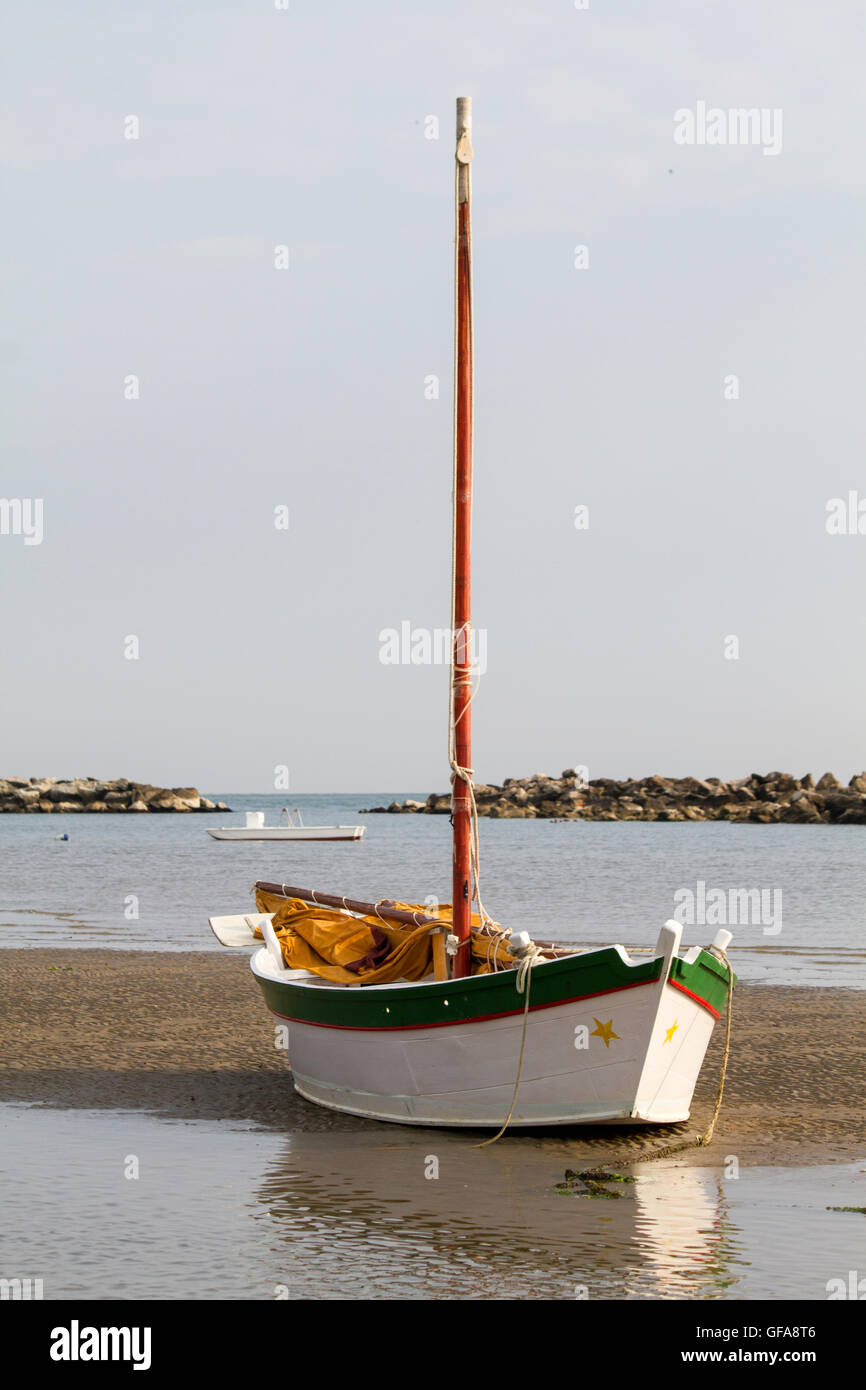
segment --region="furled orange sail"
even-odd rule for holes
[[[356,916],[256,889],[257,911],[273,914],[272,924],[288,968],[307,970],[337,984],[388,984],[400,980],[419,981],[433,970],[431,926],[414,927],[384,920],[376,915]],[[480,930],[481,918],[472,914],[472,974],[514,966],[514,959],[504,941]],[[442,904],[436,916],[447,931],[452,926],[451,904]],[[423,906],[397,903],[391,906],[424,914],[430,910]]]

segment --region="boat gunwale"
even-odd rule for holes
[[[516,990],[517,971],[513,969],[442,981],[428,979],[384,985],[343,985],[282,978],[255,968],[256,952],[250,959],[250,967],[263,992],[271,1013],[287,1022],[360,1031],[399,1031],[466,1024],[522,1014],[526,1007],[525,997]],[[644,986],[661,984],[665,960],[660,956],[651,960],[631,961],[620,946],[606,946],[560,959],[540,962],[533,970],[528,1013]],[[538,984],[567,983],[570,977],[600,970],[606,972],[607,980],[598,981],[600,988],[581,989],[576,978],[571,993],[561,989],[555,998],[538,997]],[[393,1009],[404,1016],[388,1021],[383,1017]],[[633,971],[637,978],[627,978]]]
[[[261,988],[271,1014],[285,1022],[346,1030],[394,1032],[481,1022],[523,1014],[527,1001],[516,991],[516,969],[443,981],[429,979],[374,985],[332,983],[319,978],[283,978],[256,968],[257,951],[250,959],[250,968]],[[552,998],[530,994],[529,1013],[610,995],[645,985],[670,984],[718,1019],[723,1011],[728,979],[714,968],[722,965],[702,947],[692,963],[676,957],[666,978],[663,956],[633,962],[620,946],[605,946],[556,960],[543,961],[533,968],[533,982],[546,984],[607,967],[609,982],[598,981],[600,988],[581,990],[576,978],[573,993],[562,992]],[[392,1010],[402,1016],[385,1020]],[[638,978],[627,978],[632,971],[639,972]],[[482,1013],[487,1001],[494,1006]]]

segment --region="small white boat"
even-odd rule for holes
[[[218,840],[241,841],[286,840],[309,841],[338,841],[360,840],[366,831],[364,826],[305,826],[300,812],[297,807],[293,813],[284,807],[280,815],[286,817],[286,825],[268,826],[264,824],[265,813],[261,811],[246,811],[246,825],[207,829],[209,835]]]

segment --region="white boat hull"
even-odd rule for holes
[[[513,1095],[523,1022],[509,1019],[452,1029],[444,1042],[438,1029],[394,1039],[357,1035],[352,1038],[321,1037],[321,1030],[293,1024],[288,1044],[295,1088],[305,1098],[326,1107],[369,1118],[415,1125],[481,1127],[499,1126],[507,1115]],[[661,1023],[645,1057],[637,1047],[623,1061],[605,1057],[603,1041],[580,1059],[574,1048],[575,1028],[594,1029],[594,1015],[583,1005],[566,1005],[529,1020],[518,1098],[509,1126],[553,1126],[582,1124],[677,1123],[689,1118],[693,1092],[714,1022],[696,1003],[683,1006],[680,997],[671,997],[668,1012],[682,1023],[688,1014],[687,1038],[673,1056],[661,1056],[665,1033]],[[632,1002],[615,1010],[617,1026],[644,1038],[649,1028],[653,1001]]]
[[[206,827],[209,835],[219,841],[346,841],[363,839],[366,827],[362,826],[284,827],[224,827],[214,828]]]
[[[320,1105],[364,1117],[415,1125],[481,1127],[501,1126],[511,1106],[525,1029],[523,1065],[511,1127],[592,1124],[672,1124],[686,1120],[718,1010],[671,975],[675,932],[666,928],[669,939],[655,979],[646,979],[648,963],[633,961],[618,946],[575,956],[574,984],[566,977],[561,988],[571,994],[594,967],[592,957],[613,963],[614,987],[555,1002],[544,1001],[544,971],[564,973],[562,961],[536,964],[532,983],[541,1002],[525,1016],[510,973],[513,1007],[497,1015],[391,1027],[388,991],[400,991],[405,1009],[407,986],[332,986],[303,972],[282,970],[267,947],[256,953],[250,962],[277,1022],[285,1025],[294,1086],[302,1096]],[[459,981],[443,985],[417,984],[414,990],[438,990],[439,1005],[458,1005]],[[335,1020],[363,1004],[346,996],[363,994],[367,1023],[357,1028]],[[708,953],[695,949],[676,963],[693,972]],[[287,989],[273,988],[282,977]]]

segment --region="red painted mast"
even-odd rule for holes
[[[473,893],[471,858],[472,828],[471,802],[468,783],[455,769],[462,768],[471,776],[471,559],[473,406],[471,238],[471,98],[457,98],[456,251],[456,334],[454,477],[453,515],[454,523],[453,659],[452,674],[453,729],[452,752],[453,886],[453,932],[459,943],[452,967],[455,978],[470,973],[471,906]]]

